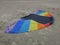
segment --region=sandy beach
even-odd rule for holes
[[[60,0],[0,0],[0,45],[60,45]],[[39,9],[47,11],[51,13],[54,18],[54,23],[50,26],[45,28],[38,31],[29,32],[25,33],[17,34],[8,34],[4,33],[4,31],[7,25],[8,27],[8,25],[13,23],[22,17],[27,15],[33,12],[34,11],[39,10]]]

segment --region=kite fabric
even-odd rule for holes
[[[5,32],[8,33],[13,33],[11,34],[16,33],[20,33],[29,32],[42,29],[43,28],[50,26],[52,23],[53,25],[54,20],[53,17],[49,12],[41,10],[37,10],[39,11],[33,12],[34,13],[27,15],[29,16],[21,17],[21,19],[17,21],[14,25],[6,28]]]

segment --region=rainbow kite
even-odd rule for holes
[[[54,21],[54,20],[51,14],[48,12],[41,10],[37,10],[39,11],[33,12],[34,13],[27,15],[29,16],[21,17],[21,19],[17,21],[14,25],[10,26],[11,27],[8,26],[5,31],[7,33],[20,33],[29,32],[42,29],[43,28],[47,27],[53,23]]]

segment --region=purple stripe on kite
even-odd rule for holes
[[[12,30],[8,32],[11,33],[19,33],[19,30],[21,26],[24,22],[24,19],[19,20],[17,21],[15,27],[14,25],[13,29],[10,29]]]

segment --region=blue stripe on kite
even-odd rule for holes
[[[30,20],[26,20],[21,27],[20,30],[21,33],[26,32],[28,32],[30,24]]]
[[[22,25],[24,22],[24,20],[22,19],[20,20],[18,20],[15,25],[11,30],[9,33],[19,33],[19,30]]]
[[[39,15],[45,12],[46,11],[38,10],[35,14]]]

